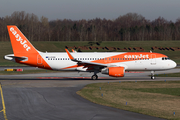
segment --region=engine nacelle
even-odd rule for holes
[[[124,77],[125,70],[124,67],[107,67],[109,68],[102,69],[101,72],[103,74],[108,74],[109,76],[116,77]]]

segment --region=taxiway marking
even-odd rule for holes
[[[6,115],[6,111],[4,99],[3,95],[2,86],[0,82],[0,89],[1,93],[2,103],[3,108],[0,112],[3,112],[4,116],[4,119],[7,120],[8,120]]]

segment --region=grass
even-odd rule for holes
[[[108,83],[100,83],[92,84],[88,85],[81,90],[76,93],[79,94],[79,95],[95,103],[103,105],[117,108],[135,112],[148,115],[167,119],[171,119],[175,120],[180,119],[180,81],[170,81],[162,82],[158,81],[154,81],[152,82],[134,82]],[[173,112],[177,113],[174,117]],[[101,86],[101,91],[100,89]],[[127,101],[127,106],[126,104]]]
[[[140,88],[138,89],[134,89],[137,91],[144,92],[157,93],[166,94],[171,95],[180,96],[180,88]]]
[[[170,73],[168,74],[156,74],[155,77],[180,77],[180,73]]]
[[[153,46],[162,47],[178,47],[178,46],[180,43],[180,41],[104,41],[99,45],[102,47],[106,47],[104,46],[111,47],[118,47],[122,48],[127,47],[140,47],[144,48],[146,52],[149,52]],[[65,46],[89,46],[88,41],[67,41],[65,42],[61,41],[37,41],[32,43],[39,51],[46,52],[65,52]],[[0,45],[1,45],[0,50],[0,66],[9,66],[13,65],[16,66],[20,64],[16,64],[10,61],[4,60],[3,57],[4,55],[11,54],[13,53],[12,49],[11,44],[10,42],[2,42],[1,40]],[[170,57],[168,58],[175,60],[179,65],[180,63],[180,55],[179,57],[180,51],[172,51],[162,50],[164,51],[158,50],[156,50],[152,52],[156,52],[164,54],[168,56]],[[120,50],[116,50],[118,51],[112,50],[110,51],[101,49],[97,50],[98,49],[95,49],[91,50],[80,50],[83,52],[123,52]],[[134,52],[134,50],[129,51],[128,49],[127,52]],[[97,45],[92,45],[95,46],[99,46]],[[127,51],[122,51],[125,52]]]

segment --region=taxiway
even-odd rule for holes
[[[99,75],[99,80],[90,80],[91,73],[81,73],[77,74],[77,72],[62,72],[58,73],[43,73],[39,74],[17,75],[0,75],[0,81],[2,85],[3,94],[6,113],[7,119],[12,120],[62,120],[69,120],[73,119],[84,120],[107,120],[112,119],[117,120],[121,119],[126,120],[135,120],[152,119],[157,120],[161,119],[150,116],[144,115],[127,111],[95,104],[90,102],[76,94],[76,91],[80,90],[86,85],[92,83],[107,82],[130,81],[147,81],[151,80],[149,76],[149,72],[130,73],[126,73],[126,77],[122,78],[112,78],[105,75]],[[167,80],[179,80],[179,78],[173,78],[167,77],[165,78],[156,78],[157,81],[162,80],[160,81]],[[161,73],[166,73],[179,72],[180,69],[172,69],[174,70],[164,71]],[[3,112],[0,112],[0,120],[5,120]],[[0,110],[3,109],[3,103],[0,98]]]

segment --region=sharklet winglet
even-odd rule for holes
[[[74,60],[74,58],[69,52],[67,49],[65,49],[68,55],[71,60]]]
[[[66,49],[65,49],[70,59],[75,62],[81,62],[77,60],[70,54],[70,52]]]

